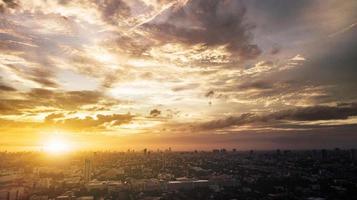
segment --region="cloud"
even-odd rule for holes
[[[48,21],[61,19],[60,16],[52,14],[37,16],[27,13],[27,16],[21,16],[26,18],[26,23],[23,23],[12,15],[6,16],[0,20],[5,21],[0,26],[2,32],[0,35],[0,47],[3,59],[0,61],[0,65],[9,76],[10,77],[15,78],[23,84],[23,87],[30,87],[34,85],[38,87],[47,87],[56,88],[59,86],[56,80],[56,73],[57,66],[54,65],[53,60],[54,58],[59,59],[62,55],[60,45],[65,45],[59,41],[64,35],[61,36],[57,35],[55,36],[38,32],[40,30],[44,31],[45,28],[40,28],[39,22],[35,21],[36,17],[43,18],[49,18]],[[38,15],[42,15],[39,12]]]
[[[12,128],[17,129],[15,128],[20,128],[24,129],[32,127],[38,127],[39,125],[39,123],[37,122],[28,122],[20,121],[22,122],[17,121],[4,119],[0,118],[0,129],[3,129],[7,131],[8,128]]]
[[[55,119],[62,116],[58,116],[50,115],[50,119],[46,121],[48,125],[62,128],[63,129],[68,129],[72,130],[85,131],[104,130],[109,129],[113,127],[123,125],[121,124],[126,124],[132,121],[133,117],[132,115],[128,114],[121,114],[103,115],[99,114],[94,117],[88,116],[84,118],[69,118],[61,120],[53,121]]]
[[[59,113],[53,113],[48,115],[43,122],[32,122],[18,121],[2,119],[0,117],[0,122],[1,128],[16,129],[20,129],[24,131],[25,130],[30,128],[35,129],[55,128],[57,129],[75,131],[80,131],[78,132],[86,131],[90,132],[95,131],[107,131],[112,129],[118,126],[132,122],[134,116],[129,114],[119,114],[103,115],[99,114],[94,117],[88,116],[81,118],[76,117],[74,118],[66,118],[65,114]]]
[[[25,109],[29,109],[34,107],[31,107],[31,103],[25,100],[11,99],[1,99],[0,102],[0,111],[1,115],[18,115],[22,114],[22,110]]]
[[[58,83],[54,80],[54,73],[50,70],[46,68],[38,67],[25,67],[22,65],[5,64],[4,66],[6,66],[6,70],[10,73],[12,73],[23,80],[29,80],[34,82],[40,85],[40,86],[47,87],[56,88],[58,87]]]
[[[157,116],[161,115],[161,111],[157,109],[154,109],[150,111],[150,116],[153,117],[159,117]]]
[[[18,7],[19,5],[16,0],[1,0],[0,3],[0,13],[3,13],[7,11],[7,9],[14,9]]]
[[[124,18],[126,18],[130,16],[130,8],[124,1],[120,0],[94,0],[93,2],[96,4],[101,12],[102,16],[103,19],[108,22],[113,24],[117,24]]]
[[[5,92],[17,91],[15,88],[5,85],[0,84],[0,91],[7,91]]]
[[[217,130],[225,133],[247,127],[260,131],[265,130],[270,133],[275,130],[290,129],[294,132],[306,128],[309,122],[309,128],[320,128],[320,123],[352,123],[355,119],[355,105],[350,103],[343,105],[337,102],[356,102],[356,39],[355,12],[357,4],[352,0],[342,2],[317,0],[313,2],[305,0],[293,2],[281,0],[177,0],[62,0],[54,1],[0,0],[0,98],[0,117],[17,120],[0,121],[1,125],[16,127],[57,127],[72,130],[109,130],[118,125],[132,122],[129,116],[115,116],[120,106],[122,112],[135,112],[141,121],[125,128],[155,132],[166,128],[174,133],[179,132],[182,125],[186,131],[192,131],[191,127],[208,135]],[[215,106],[209,107],[203,102],[213,101]],[[124,97],[131,105],[121,105]],[[147,110],[153,105],[157,105],[159,109]],[[42,123],[36,122],[44,118]]]
[[[250,124],[265,124],[269,125],[274,126],[274,122],[285,121],[307,121],[330,120],[341,120],[346,119],[353,116],[357,116],[357,103],[348,103],[344,104],[340,104],[336,106],[319,106],[303,107],[278,111],[267,114],[260,115],[253,113],[245,113],[238,116],[230,116],[226,118],[211,121],[200,124],[196,127],[201,130],[220,129],[229,127],[234,126],[240,126]]]
[[[201,85],[197,83],[192,83],[190,84],[177,86],[172,88],[172,91],[177,92],[181,91],[190,90],[197,88]]]
[[[95,91],[65,91],[67,92],[56,91],[41,89],[34,89],[30,91],[32,92],[26,94],[30,100],[34,100],[35,102],[44,103],[44,105],[56,107],[69,110],[73,109],[77,109],[82,106],[84,105],[91,104],[95,104],[97,103],[104,98],[105,98],[103,94],[99,92]]]
[[[251,30],[254,29],[254,26],[244,21],[244,17],[246,12],[246,9],[241,0],[228,0],[224,1],[216,0],[191,0],[182,6],[174,6],[159,15],[155,19],[143,25],[149,32],[154,34],[156,39],[166,43],[170,41],[192,45],[199,44],[203,44],[210,47],[216,47],[220,45],[225,45],[227,50],[236,56],[243,60],[248,59],[253,59],[260,55],[261,51],[257,45],[252,42],[252,37]]]
[[[280,46],[276,45],[275,45],[271,48],[270,53],[270,54],[275,55],[280,53],[282,49],[281,48]]]
[[[281,111],[269,115],[265,118],[269,119],[271,118],[277,120],[285,120],[306,121],[327,120],[342,119],[346,119],[349,117],[353,116],[357,116],[357,103],[352,103],[348,104],[342,104],[332,107],[334,106],[317,106],[302,108],[292,109]]]
[[[213,90],[208,91],[205,95],[205,97],[213,97],[215,93]]]
[[[66,116],[62,113],[54,113],[50,114],[46,116],[44,121],[47,122],[51,122],[56,119],[65,117]]]
[[[287,25],[303,19],[301,16],[315,3],[308,0],[291,1],[277,0],[270,0],[260,1],[252,0],[254,1],[249,0],[244,2],[249,5],[250,8],[259,10],[259,12],[263,13],[262,17],[263,16],[268,19],[271,22],[281,23],[281,25]]]
[[[238,88],[244,90],[255,89],[262,90],[271,89],[273,88],[273,84],[267,81],[260,80],[256,80],[258,81],[246,82],[238,86]]]
[[[26,93],[20,93],[21,99],[3,98],[0,99],[0,114],[4,115],[19,114],[23,114],[29,112],[42,112],[37,110],[37,108],[46,108],[49,110],[58,109],[56,110],[71,111],[85,110],[84,106],[99,106],[109,110],[111,106],[120,104],[121,102],[105,95],[103,93],[95,91],[62,91],[56,90],[56,91],[44,89],[33,89]]]
[[[198,127],[200,130],[204,130],[217,129],[229,127],[235,125],[241,125],[245,124],[250,123],[254,120],[256,116],[255,115],[250,113],[245,113],[247,114],[243,114],[237,117],[234,117],[232,116],[222,119],[215,120],[208,122],[200,124]]]

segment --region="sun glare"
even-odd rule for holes
[[[66,153],[72,150],[71,146],[69,143],[69,142],[62,138],[53,138],[48,141],[45,142],[44,147],[44,151],[48,153],[55,154],[61,154]]]

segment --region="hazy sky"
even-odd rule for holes
[[[85,149],[167,148],[180,149],[209,149],[221,147],[243,149],[357,147],[357,1],[351,0],[182,0],[0,0],[0,149],[18,150],[39,148],[51,135],[61,135],[78,148]]]

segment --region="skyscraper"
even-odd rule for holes
[[[90,159],[85,159],[84,174],[84,179],[85,183],[88,183],[91,179],[91,163]]]
[[[351,161],[356,161],[357,159],[356,153],[356,149],[351,149],[350,151],[350,155]]]
[[[322,160],[327,160],[327,150],[326,149],[323,149],[321,150]]]

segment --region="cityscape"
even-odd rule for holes
[[[295,151],[287,150],[263,151],[243,151],[220,149],[209,151],[175,152],[170,149],[153,151],[145,149],[141,151],[129,150],[125,152],[85,152],[54,158],[43,152],[30,152],[16,153],[2,152],[0,156],[1,160],[0,183],[0,199],[15,200],[25,199],[34,200],[79,200],[110,199],[130,200],[134,199],[143,200],[218,199],[264,199],[268,200],[279,199],[304,199],[308,200],[337,199],[355,199],[357,195],[357,158],[355,149],[345,150],[340,149]]]
[[[357,0],[0,0],[0,200],[357,200]]]

